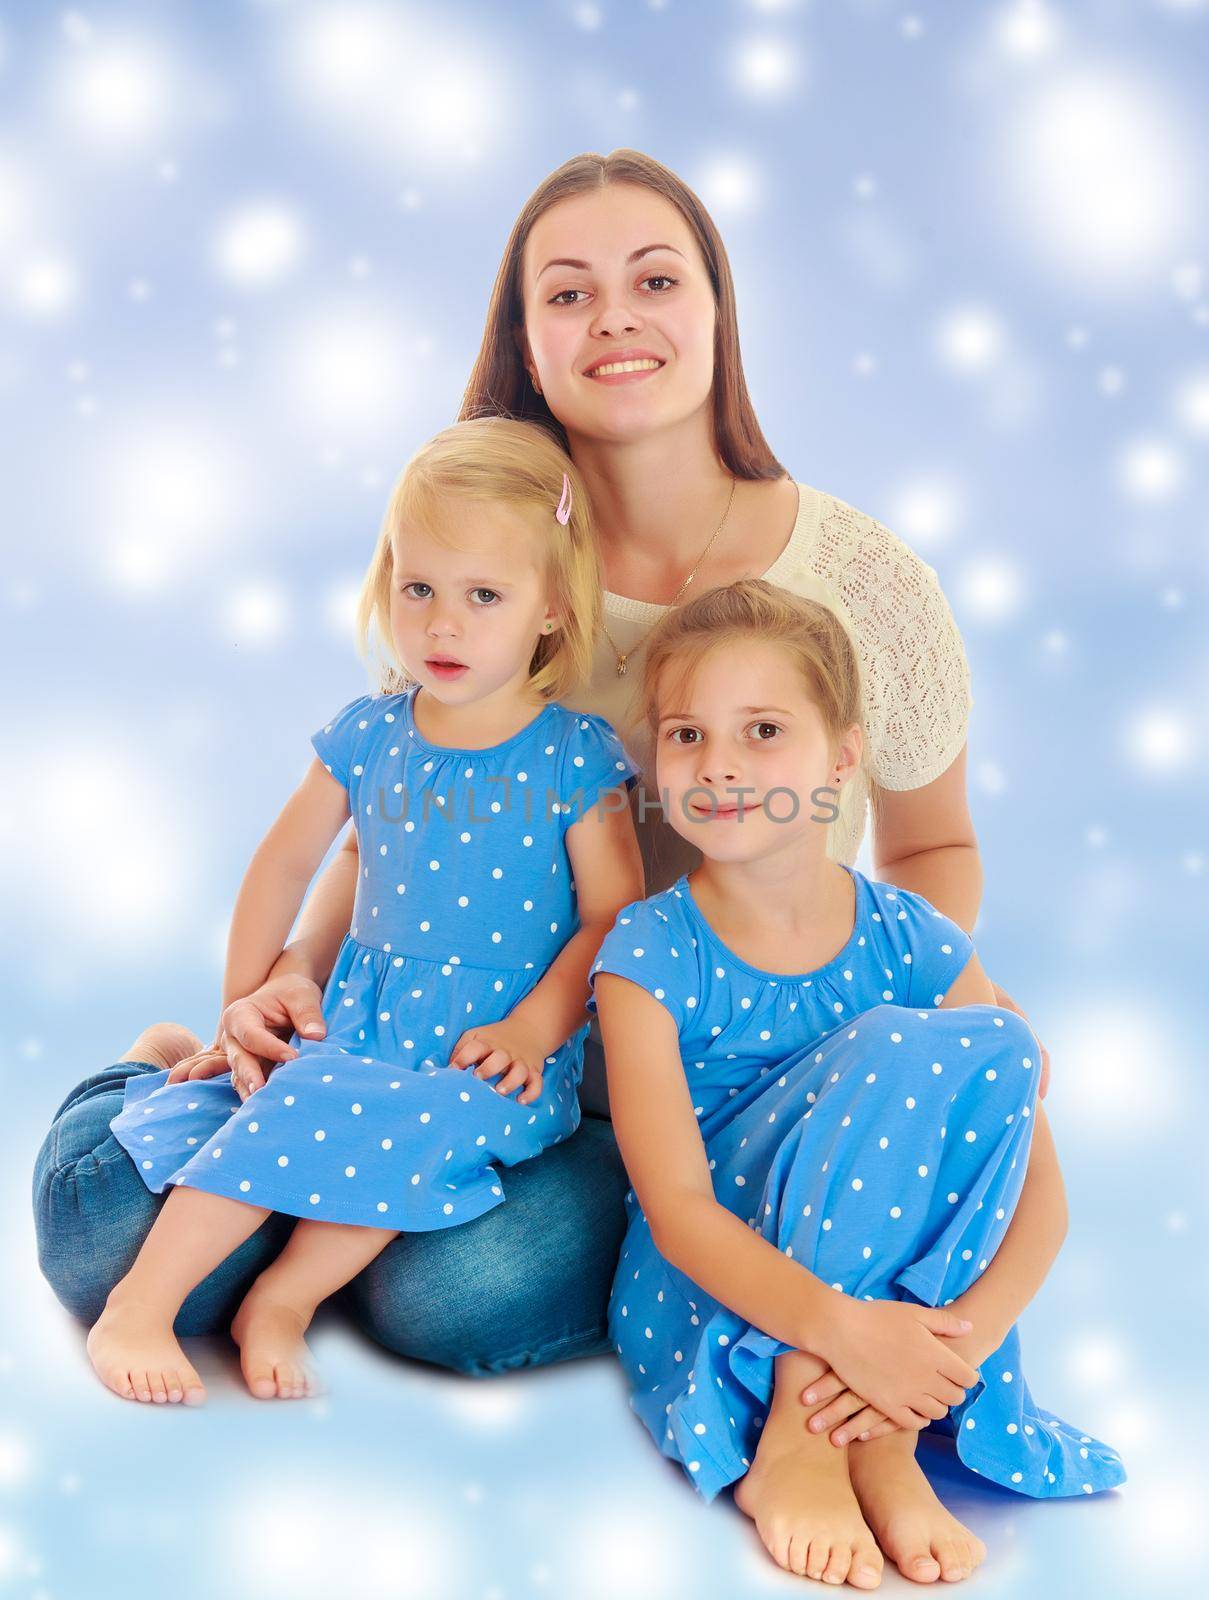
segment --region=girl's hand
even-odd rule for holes
[[[521,1086],[525,1091],[517,1096],[517,1104],[530,1104],[541,1096],[545,1052],[540,1042],[524,1026],[508,1019],[467,1030],[461,1035],[450,1056],[449,1066],[460,1070],[478,1062],[473,1075],[485,1080],[505,1073],[502,1081],[494,1086],[500,1094],[506,1094]]]
[[[1037,1037],[1041,1050],[1041,1070],[1038,1088],[1038,1097],[1044,1099],[1048,1090],[1050,1071],[1050,1053]],[[992,981],[996,1004],[1028,1019],[1011,997],[998,985]]]
[[[890,1421],[874,1407],[868,1405],[864,1398],[852,1392],[841,1378],[830,1368],[809,1384],[799,1396],[805,1406],[822,1406],[806,1422],[809,1431],[819,1433],[826,1431],[834,1445],[841,1447],[851,1441],[874,1439],[899,1430],[899,1425]]]
[[[860,1417],[865,1406],[878,1413],[880,1420],[905,1429],[918,1429],[945,1415],[950,1407],[963,1401],[966,1390],[978,1381],[978,1371],[954,1346],[957,1337],[969,1332],[971,1325],[952,1310],[893,1301],[858,1301],[846,1296],[837,1300],[832,1328],[826,1335],[823,1354],[857,1405],[844,1415]],[[845,1440],[867,1430],[863,1420],[860,1427],[842,1426]],[[810,1384],[808,1393],[817,1393],[817,1384]]]
[[[851,1390],[833,1370],[828,1370],[807,1385],[800,1396],[804,1404],[814,1406],[822,1404],[822,1409],[815,1412],[806,1424],[811,1432],[829,1432],[831,1442],[838,1446],[857,1440],[876,1439],[898,1430],[898,1424],[890,1421],[880,1412]],[[988,1348],[971,1333],[946,1338],[946,1345],[977,1368],[997,1346]],[[960,1313],[960,1299],[953,1301],[950,1308]]]
[[[170,1069],[166,1082],[171,1083],[191,1079],[200,1079],[220,1075],[228,1071],[230,1066],[225,1045],[225,1037],[221,1029],[215,1043],[198,1052],[179,1061]]]
[[[274,1065],[294,1060],[300,1052],[285,1041],[295,1031],[305,1038],[319,1040],[327,1032],[322,1010],[322,990],[311,980],[296,973],[268,979],[250,995],[228,1005],[222,1014],[221,1023],[233,1086],[242,1101],[262,1086]]]

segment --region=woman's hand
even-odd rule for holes
[[[503,1095],[521,1086],[525,1091],[517,1096],[517,1104],[530,1104],[541,1096],[545,1053],[541,1041],[522,1024],[507,1018],[501,1021],[466,1030],[457,1041],[448,1063],[451,1068],[463,1069],[478,1061],[473,1075],[485,1080],[505,1072],[503,1080],[494,1086]]]
[[[1050,1070],[1050,1054],[1038,1037],[1041,1053],[1041,1070],[1038,1088],[1039,1098],[1045,1098],[1048,1089]],[[995,1003],[1022,1016],[1027,1023],[1028,1019],[1017,1004],[998,984],[991,980],[995,995]]]
[[[221,1014],[219,1040],[197,1059],[203,1068],[187,1076],[213,1076],[230,1069],[234,1089],[242,1101],[265,1084],[266,1074],[273,1066],[296,1058],[300,1052],[285,1041],[292,1032],[311,1039],[323,1038],[327,1030],[322,1011],[322,991],[314,981],[296,973],[268,979],[250,995],[230,1003]],[[225,1051],[225,1061],[214,1064],[217,1050]],[[179,1063],[175,1072],[188,1063]]]
[[[831,1442],[839,1444],[863,1432],[890,1432],[895,1428],[918,1429],[939,1418],[964,1399],[966,1390],[978,1381],[978,1371],[955,1346],[958,1338],[971,1332],[971,1325],[953,1310],[893,1301],[860,1301],[845,1297],[837,1302],[832,1328],[825,1336],[826,1348],[819,1351],[831,1364],[834,1382],[842,1382],[841,1394],[848,1396],[837,1419],[842,1425],[850,1415],[855,1422],[841,1427],[842,1440],[833,1433]],[[820,1400],[828,1396],[818,1379],[806,1391]],[[820,1427],[835,1427],[835,1420],[825,1420]]]

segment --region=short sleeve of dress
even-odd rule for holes
[[[641,769],[630,756],[612,725],[603,717],[595,713],[581,712],[576,714],[574,729],[565,743],[560,768],[559,800],[564,831],[582,818],[604,793],[623,784],[628,790],[637,782]]]
[[[906,1003],[909,1008],[932,1008],[941,1004],[951,984],[967,965],[975,947],[972,939],[958,924],[936,908],[921,894],[901,888],[891,888],[882,896],[883,918],[893,919],[905,948],[904,960],[910,956]]]
[[[872,781],[886,790],[908,790],[924,786],[946,771],[966,741],[973,699],[964,644],[936,571],[888,529],[842,502],[831,501],[820,526],[819,570],[842,603],[854,631],[861,658],[863,709],[868,738],[868,767]]]
[[[665,1006],[681,1030],[686,1015],[685,988],[693,969],[686,964],[683,954],[676,954],[667,922],[647,901],[636,901],[622,908],[601,944],[588,976],[590,992],[586,1008],[593,1013],[597,1012],[594,984],[597,973],[604,971],[620,974],[645,989]]]
[[[350,702],[338,711],[332,719],[311,735],[311,743],[320,760],[336,780],[347,788],[357,760],[358,751],[367,743],[366,736],[372,724],[374,702],[377,697],[367,693]]]

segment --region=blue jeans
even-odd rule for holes
[[[577,1132],[531,1161],[506,1170],[506,1203],[463,1225],[399,1236],[333,1299],[345,1305],[362,1331],[391,1351],[478,1376],[608,1351],[606,1309],[625,1227],[623,1198],[628,1182],[608,1118],[585,1114]],[[33,1198],[40,1267],[62,1304],[79,1319],[95,1322],[113,1285],[128,1272],[165,1196],[150,1193],[107,1124],[121,1109],[126,1078],[159,1070],[151,1064],[120,1062],[78,1084],[59,1109],[34,1165]],[[225,1332],[251,1283],[282,1249],[297,1219],[274,1212],[252,1236],[188,1294],[174,1326],[182,1337]],[[585,1062],[600,1075],[599,1044],[585,1042]]]

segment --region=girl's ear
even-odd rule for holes
[[[859,724],[853,724],[847,731],[841,741],[837,756],[837,765],[842,768],[848,768],[850,776],[854,775],[861,763],[863,747],[863,735]]]

